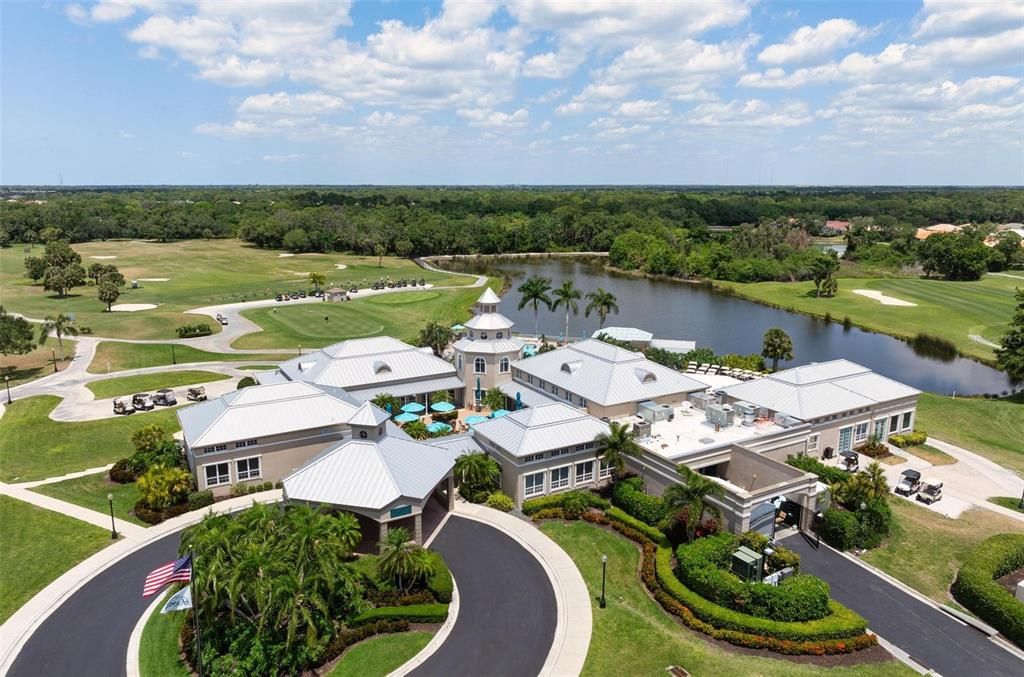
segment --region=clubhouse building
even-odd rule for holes
[[[501,467],[500,487],[520,507],[527,499],[577,488],[592,488],[610,479],[612,470],[600,460],[602,449],[596,440],[614,422],[628,424],[644,453],[626,463],[654,494],[681,480],[677,467],[682,464],[719,482],[726,494],[718,503],[730,530],[766,529],[781,507],[793,524],[806,529],[827,489],[814,477],[784,463],[790,455],[822,456],[850,450],[873,437],[883,438],[912,429],[918,391],[843,359],[807,365],[746,381],[713,374],[687,375],[647,360],[643,354],[591,339],[525,358],[522,342],[511,335],[513,323],[498,312],[500,298],[488,289],[479,299],[465,335],[454,344],[453,363],[390,337],[348,340],[284,362],[276,370],[257,374],[260,384],[178,410],[188,462],[199,487],[225,497],[236,483],[281,481],[288,501],[338,506],[380,526],[407,525],[419,538],[423,515],[431,503],[448,511],[454,499],[453,465],[460,454],[482,452],[494,458]],[[457,406],[473,406],[490,388],[500,388],[511,413],[473,425],[470,432],[414,441],[382,410],[368,402],[381,393],[427,406],[432,393],[445,390]]]

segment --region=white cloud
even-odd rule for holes
[[[135,135],[128,131],[123,129],[118,131],[119,137],[123,139],[131,139],[135,138]]]
[[[528,109],[521,108],[512,113],[507,113],[485,109],[458,109],[457,115],[469,121],[470,125],[489,128],[521,128],[527,124],[529,116]]]
[[[695,125],[715,127],[794,127],[808,124],[814,120],[807,105],[801,101],[784,102],[774,107],[765,101],[757,99],[743,101],[735,100],[725,103],[707,103],[696,106],[687,117],[688,122]]]
[[[292,162],[302,160],[308,157],[306,154],[292,153],[294,154],[270,154],[261,156],[263,161],[278,163]]]
[[[365,122],[369,125],[375,127],[403,127],[417,124],[420,120],[419,116],[413,115],[398,115],[390,111],[375,111],[365,118]]]
[[[563,79],[575,72],[586,60],[587,54],[583,50],[563,49],[556,52],[550,52],[539,54],[529,58],[523,65],[523,74],[528,77]]]
[[[931,38],[957,36],[985,35],[1004,31],[1007,27],[1024,22],[1024,4],[1017,0],[924,0],[923,7],[917,18],[918,26],[914,34],[914,38]]]
[[[854,21],[847,19],[831,19],[820,23],[816,27],[804,26],[793,33],[783,42],[768,46],[758,56],[758,62],[774,66],[802,63],[818,60],[852,44],[867,35],[868,31],[861,27]]]
[[[334,113],[344,110],[347,106],[342,98],[317,91],[299,94],[290,94],[282,91],[275,93],[268,93],[250,96],[243,100],[236,110],[240,116],[267,115],[279,115],[288,116],[297,115],[304,116]]]
[[[666,102],[655,100],[633,100],[621,103],[615,110],[615,114],[620,116],[632,118],[641,118],[649,120],[661,120],[666,118],[671,112],[671,108]]]

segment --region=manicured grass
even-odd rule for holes
[[[160,610],[171,593],[162,596],[160,604],[146,622],[140,642],[139,655],[140,676],[145,677],[188,677],[190,673],[181,660],[178,648],[178,639],[181,628],[188,617],[187,612],[174,612],[161,615]]]
[[[582,675],[618,677],[622,675],[664,675],[666,666],[679,665],[696,675],[784,675],[797,677],[823,674],[836,677],[899,675],[914,675],[911,671],[895,661],[831,669],[784,660],[733,653],[710,643],[703,637],[681,626],[649,597],[638,577],[639,551],[633,543],[615,534],[584,522],[542,524],[541,529],[568,553],[582,574],[590,591],[593,614],[593,635]],[[607,553],[607,609],[598,608],[601,585],[601,557]]]
[[[434,633],[430,632],[417,631],[376,636],[354,646],[345,652],[341,659],[327,675],[331,677],[383,677],[399,667],[412,658],[428,644]]]
[[[862,555],[863,559],[925,595],[939,602],[947,602],[951,600],[948,590],[959,568],[967,556],[982,540],[996,533],[1020,532],[1024,526],[1020,521],[1000,515],[986,509],[974,508],[964,513],[957,519],[951,519],[906,500],[894,497],[889,500],[897,523],[897,529],[881,546]]]
[[[253,354],[217,353],[201,350],[184,345],[166,344],[136,344],[105,341],[98,344],[94,358],[86,370],[92,373],[108,373],[148,367],[207,362],[264,361],[281,361],[289,355],[277,354]]]
[[[165,409],[101,420],[74,422],[55,422],[47,416],[59,404],[60,398],[53,396],[36,396],[29,398],[16,400],[0,418],[0,481],[26,481],[58,476],[71,472],[104,465],[130,455],[133,451],[130,438],[135,431],[148,424],[158,424],[171,433],[177,431],[179,426],[173,410]]]
[[[233,347],[242,349],[287,348],[293,347],[316,348],[347,339],[386,335],[408,341],[414,340],[422,327],[432,320],[449,326],[468,317],[470,307],[482,292],[482,287],[462,290],[432,291],[410,291],[370,296],[345,303],[310,304],[257,309],[243,312],[244,316],[260,325],[265,331],[244,335],[233,343]]]
[[[998,400],[990,400],[959,397],[955,398],[923,393],[918,400],[915,427],[927,432],[930,436],[980,454],[1005,467],[1024,474],[1024,394]]]
[[[1021,497],[992,497],[987,500],[992,503],[1014,511],[1024,513],[1024,509],[1020,508]]]
[[[73,566],[113,542],[108,531],[66,516],[25,503],[0,494],[0,601],[0,623],[6,620],[36,593]]]
[[[93,242],[73,245],[86,267],[98,261],[89,257],[116,255],[116,259],[99,261],[116,265],[128,280],[140,279],[140,289],[124,288],[118,303],[150,303],[159,305],[156,309],[130,313],[108,313],[96,297],[96,288],[85,286],[74,289],[68,298],[58,299],[25,278],[23,261],[26,254],[22,247],[0,248],[0,287],[5,305],[9,310],[37,318],[62,312],[74,312],[80,324],[91,327],[97,336],[155,339],[176,338],[175,327],[206,320],[216,332],[221,327],[208,318],[184,314],[184,310],[212,304],[271,298],[278,292],[309,289],[307,278],[311,271],[325,274],[329,286],[367,285],[381,277],[424,279],[434,285],[464,285],[472,282],[471,278],[424,270],[408,259],[385,257],[378,268],[378,258],[335,254],[309,254],[281,257],[277,251],[259,249],[236,240],[194,240],[167,243],[144,241],[119,241]],[[36,245],[30,255],[40,256],[43,247]],[[170,278],[166,281],[145,281],[140,278]],[[336,269],[336,264],[346,265],[345,269]]]
[[[164,388],[171,388],[179,386],[205,383],[229,379],[228,375],[208,371],[190,370],[183,370],[99,380],[85,385],[97,399],[101,399],[133,394],[139,392],[151,392]]]
[[[949,465],[957,462],[957,459],[934,447],[927,444],[904,448],[904,451],[927,461],[933,465]]]
[[[41,485],[31,490],[105,514],[109,514],[108,493],[113,495],[114,516],[118,518],[143,526],[150,526],[129,513],[140,498],[136,483],[119,484],[110,481],[106,472],[102,472],[51,484]]]
[[[919,333],[937,335],[952,341],[962,354],[990,361],[995,360],[992,349],[969,338],[970,334],[980,335],[997,342],[994,338],[1012,315],[1015,304],[1013,290],[1021,281],[999,276],[987,276],[977,282],[953,282],[915,278],[839,278],[839,292],[833,298],[813,298],[813,282],[794,283],[770,282],[745,284],[725,282],[720,284],[733,287],[739,295],[785,308],[819,316],[830,313],[834,320],[840,321],[847,316],[857,325],[896,336],[912,337]],[[854,293],[854,289],[874,290],[918,305],[914,307],[889,306]]]
[[[63,370],[71,361],[76,351],[76,341],[68,339],[63,339],[65,358],[61,361],[60,350],[55,339],[51,339],[44,345],[22,355],[0,355],[0,387],[4,387],[3,376],[9,376],[9,386],[13,387],[54,373],[53,357],[56,353],[58,370]]]
[[[235,368],[242,370],[259,371],[263,370],[273,370],[278,368],[277,365],[242,365]]]

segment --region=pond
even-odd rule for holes
[[[442,267],[461,272],[508,274],[513,277],[512,287],[506,292],[500,310],[516,323],[516,332],[534,333],[535,321],[532,309],[516,310],[521,296],[515,289],[526,277],[537,275],[548,278],[555,287],[564,279],[572,279],[584,294],[600,286],[617,296],[620,313],[610,316],[605,325],[637,327],[653,333],[656,338],[694,340],[699,347],[707,347],[718,353],[760,353],[763,333],[770,327],[780,327],[793,339],[795,359],[781,367],[845,358],[919,389],[942,394],[971,394],[1000,393],[1011,389],[1005,373],[969,359],[916,352],[908,343],[884,334],[874,333],[754,303],[701,285],[633,277],[610,272],[598,261],[553,258],[543,259],[458,260],[441,262]],[[564,311],[553,313],[542,308],[536,321],[539,332],[553,338],[564,333]],[[583,318],[586,301],[579,301],[579,315],[570,319],[570,335],[589,336],[599,327],[597,317]]]

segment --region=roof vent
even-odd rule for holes
[[[561,371],[566,373],[573,374],[580,367],[581,363],[580,361],[575,361],[573,362],[566,362],[561,365]]]
[[[375,361],[373,366],[375,375],[388,374],[392,373],[391,367],[386,363],[379,361]]]
[[[635,371],[636,376],[641,383],[645,384],[649,383],[653,383],[657,381],[657,375],[650,371],[638,368]]]

